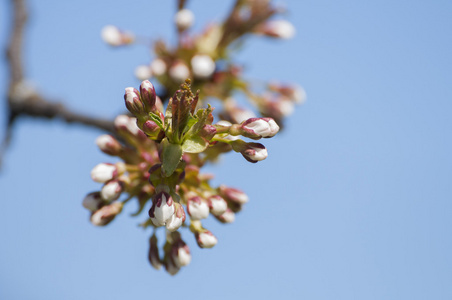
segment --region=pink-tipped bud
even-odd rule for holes
[[[206,231],[195,233],[196,240],[199,247],[204,248],[211,248],[216,245],[218,241],[216,237],[208,230],[204,230]]]
[[[97,165],[92,169],[91,173],[91,177],[93,181],[101,183],[104,183],[113,179],[117,176],[118,176],[118,170],[116,166],[112,164],[106,163],[102,163]]]
[[[201,130],[200,129],[199,135],[207,141],[210,141],[215,135],[217,131],[215,127],[215,126],[209,124],[205,124]]]
[[[138,90],[132,87],[129,87],[125,89],[125,91],[124,98],[127,109],[133,114],[137,116],[145,115],[146,111],[143,103],[140,97]]]
[[[194,21],[194,15],[190,10],[186,9],[182,9],[177,12],[174,18],[174,22],[176,23],[177,28],[181,31],[183,31],[189,28],[193,25]]]
[[[222,197],[217,195],[212,195],[214,196],[209,197],[208,201],[210,210],[211,213],[216,216],[219,216],[224,213],[227,209],[227,203]]]
[[[180,269],[180,268],[176,266],[174,262],[170,259],[166,259],[164,263],[164,265],[166,270],[170,275],[174,275],[178,273]]]
[[[206,55],[196,55],[191,59],[191,63],[193,74],[194,76],[198,78],[207,78],[211,76],[214,72],[216,67],[216,65],[214,61],[210,56]]]
[[[173,232],[180,228],[184,222],[186,218],[185,212],[183,206],[178,203],[174,203],[175,208],[175,212],[166,223],[166,228],[171,232]]]
[[[153,204],[149,212],[149,216],[151,220],[155,226],[165,226],[166,222],[170,220],[175,211],[174,203],[172,198],[167,192],[161,192],[154,196]]]
[[[148,80],[145,80],[141,83],[140,87],[140,91],[142,100],[146,109],[146,112],[155,111],[156,95],[155,89],[152,83]]]
[[[154,60],[153,60],[150,65],[150,67],[151,71],[154,76],[160,76],[166,73],[167,69],[166,63],[161,59],[159,58]]]
[[[200,197],[196,196],[189,198],[187,202],[187,211],[190,216],[191,220],[198,220],[207,218],[209,214],[209,208],[206,202],[201,199]]]
[[[243,192],[241,190],[225,186],[226,185],[220,185],[219,190],[221,195],[225,200],[235,202],[233,203],[243,204],[248,202],[249,200],[248,196]]]
[[[294,36],[296,31],[294,26],[289,22],[285,20],[273,20],[267,22],[261,27],[259,28],[258,32],[266,35],[272,37],[284,39],[290,39]]]
[[[159,254],[159,250],[157,242],[157,237],[154,235],[150,238],[149,245],[148,259],[152,267],[153,267],[158,270],[160,269],[162,265]]]
[[[306,93],[304,89],[301,86],[297,85],[284,85],[276,83],[270,83],[269,86],[270,90],[280,93],[283,96],[289,99],[298,104],[304,103],[306,100]]]
[[[174,64],[173,64],[169,70],[169,74],[172,79],[177,82],[182,82],[186,80],[190,75],[190,72],[187,66],[184,62],[180,61],[179,61]]]
[[[118,201],[102,207],[91,215],[91,223],[96,226],[103,226],[108,224],[109,223],[122,211],[123,203]]]
[[[105,200],[111,202],[109,201],[117,200],[121,194],[123,190],[124,184],[122,181],[117,180],[114,180],[107,182],[102,188],[100,193],[102,198]]]
[[[146,138],[145,134],[138,127],[136,123],[136,118],[132,118],[125,115],[118,115],[114,121],[115,128],[118,132],[136,137],[140,137],[141,135],[145,138]]]
[[[245,159],[250,162],[255,163],[259,161],[261,161],[267,158],[268,154],[267,150],[264,145],[263,145],[259,143],[246,143],[246,149],[240,152]]]
[[[186,266],[191,262],[191,256],[190,251],[188,246],[184,241],[180,240],[178,240],[173,246],[171,249],[171,253],[170,254],[173,261],[175,265],[179,268]]]
[[[102,207],[103,203],[102,199],[100,195],[100,192],[93,192],[88,194],[87,194],[83,200],[82,205],[87,209],[93,212],[98,210],[98,209]]]
[[[147,120],[147,121],[143,123],[142,128],[143,132],[149,137],[152,139],[156,139],[159,137],[161,130],[161,129],[155,122],[151,120]]]
[[[121,145],[113,136],[106,134],[100,136],[96,139],[96,143],[100,150],[105,153],[114,156],[118,155],[122,150],[122,146]]]
[[[235,221],[235,214],[232,210],[228,208],[224,213],[219,216],[217,216],[217,218],[220,222],[225,223],[231,223]]]
[[[134,39],[133,35],[122,31],[115,26],[111,25],[106,25],[108,26],[103,27],[101,31],[101,36],[103,40],[103,41],[112,46],[120,46],[132,43]]]
[[[246,137],[257,139],[260,138],[269,138],[274,136],[279,131],[279,127],[275,121],[271,118],[250,118],[241,124],[241,128],[242,130],[241,134]]]

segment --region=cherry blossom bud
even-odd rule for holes
[[[108,44],[112,46],[119,46],[131,43],[134,39],[133,35],[132,34],[123,32],[115,26],[111,25],[108,25],[102,28],[101,35],[102,39]]]
[[[96,226],[102,226],[106,225],[112,221],[122,210],[123,204],[123,203],[118,201],[102,207],[91,215],[91,223]]]
[[[147,121],[143,123],[142,128],[143,132],[149,137],[152,139],[156,139],[158,138],[161,131],[161,129],[155,122],[151,120],[147,120]]]
[[[182,9],[177,12],[175,16],[174,21],[176,25],[180,31],[183,31],[189,28],[193,25],[194,21],[194,15],[190,10],[186,9]]]
[[[190,72],[186,64],[181,61],[179,61],[172,65],[169,71],[169,74],[170,76],[174,81],[181,82],[185,81],[190,75]]]
[[[155,89],[152,83],[148,80],[144,80],[141,84],[140,87],[140,91],[142,100],[147,112],[153,111],[155,110],[156,100],[156,94]]]
[[[196,232],[195,235],[198,246],[202,248],[211,248],[216,245],[218,241],[216,237],[208,230],[207,230],[200,232]]]
[[[232,122],[236,123],[240,123],[246,120],[251,118],[255,118],[256,116],[254,112],[248,109],[245,109],[237,106],[235,100],[231,98],[228,98],[224,105],[226,111],[230,118]]]
[[[178,273],[180,269],[180,268],[176,266],[172,259],[166,259],[164,263],[165,268],[167,272],[171,275],[174,275]]]
[[[82,205],[87,209],[91,211],[95,211],[99,209],[103,204],[103,202],[99,192],[93,192],[88,194],[87,194],[83,200]]]
[[[106,134],[100,136],[96,139],[96,143],[100,150],[105,153],[114,156],[118,155],[122,150],[122,146],[121,145],[113,136]]]
[[[189,198],[187,202],[187,211],[190,216],[191,220],[198,220],[207,218],[209,214],[209,208],[206,202],[202,201],[201,197],[195,196],[190,198]]]
[[[283,96],[289,99],[298,104],[304,103],[306,100],[306,93],[304,89],[301,86],[297,85],[284,85],[276,83],[270,83],[269,86],[270,90],[280,93]]]
[[[152,267],[153,267],[158,270],[160,269],[162,265],[159,254],[159,250],[157,242],[157,237],[154,235],[153,234],[149,241],[149,248],[148,255],[148,259]]]
[[[206,55],[195,55],[191,60],[191,64],[193,73],[195,77],[200,78],[207,78],[211,76],[214,72],[216,66],[214,61],[210,56]]]
[[[166,222],[170,220],[175,211],[175,209],[172,197],[168,193],[164,192],[160,192],[154,197],[153,201],[153,205],[149,211],[149,215],[152,221],[155,226],[162,226],[166,224]]]
[[[135,77],[136,77],[140,80],[144,80],[148,79],[152,77],[152,73],[150,67],[147,65],[140,65],[135,68],[134,73]]]
[[[207,141],[210,141],[215,135],[217,131],[215,127],[213,125],[207,124],[203,126],[203,127],[198,134],[201,137]]]
[[[240,152],[244,158],[250,162],[255,163],[258,161],[261,161],[267,158],[268,154],[267,150],[264,145],[263,145],[259,143],[247,143],[246,145],[246,149]]]
[[[175,265],[179,268],[186,266],[191,262],[191,258],[190,251],[188,246],[184,241],[180,240],[177,241],[177,242],[173,244],[173,246],[171,250],[171,257]]]
[[[125,89],[125,91],[124,98],[127,109],[133,114],[138,116],[147,114],[146,113],[145,108],[143,103],[140,97],[139,91],[132,87],[129,87]]]
[[[177,230],[184,222],[186,218],[185,211],[184,212],[183,206],[178,203],[174,203],[175,208],[175,212],[167,222],[166,227],[169,231],[173,232]]]
[[[92,169],[91,173],[91,177],[95,182],[104,183],[111,180],[117,176],[118,174],[118,170],[116,166],[112,164],[106,163],[102,163],[97,165]]]
[[[220,185],[219,190],[221,195],[225,200],[234,202],[239,204],[243,204],[248,202],[249,200],[248,196],[243,192],[241,190],[225,186],[226,185]]]
[[[227,202],[221,197],[217,195],[212,195],[214,196],[209,197],[208,201],[210,210],[211,213],[216,216],[219,216],[225,212],[227,208]]]
[[[246,137],[253,138],[269,138],[274,136],[279,131],[279,127],[275,121],[271,118],[250,118],[241,124],[241,128],[242,130],[241,134]]]
[[[164,74],[166,72],[167,68],[166,64],[163,60],[158,58],[158,59],[153,60],[150,65],[150,67],[151,71],[154,76],[160,76]]]
[[[102,188],[100,193],[102,198],[107,201],[110,201],[117,200],[121,194],[123,190],[124,183],[122,181],[116,180],[112,180],[108,182],[102,187]]]
[[[225,223],[231,223],[235,221],[235,214],[232,210],[228,208],[224,213],[219,216],[217,216],[217,218],[220,222]]]
[[[271,37],[279,38],[284,39],[288,39],[292,38],[295,34],[295,27],[289,22],[285,20],[273,20],[265,23],[261,29],[259,31],[264,34]]]
[[[125,115],[118,115],[114,121],[114,123],[116,130],[120,133],[125,133],[129,134],[133,136],[140,136],[141,134],[145,136],[143,132],[140,130],[136,124],[136,118],[132,118]]]

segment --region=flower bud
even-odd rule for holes
[[[283,96],[289,99],[298,104],[304,103],[306,100],[306,93],[304,89],[301,86],[297,85],[284,85],[276,83],[273,83],[269,84],[269,89],[276,92],[280,93]]]
[[[208,230],[207,230],[200,232],[196,232],[195,235],[197,243],[200,248],[211,248],[216,245],[218,241],[216,237]]]
[[[154,196],[153,204],[149,212],[149,216],[151,220],[155,226],[161,226],[165,225],[167,221],[171,218],[175,211],[173,200],[169,194],[165,192],[161,192]]]
[[[91,211],[95,211],[99,209],[103,204],[103,202],[100,195],[100,192],[94,192],[87,194],[83,200],[82,205],[87,209]]]
[[[178,273],[180,269],[181,268],[177,267],[171,259],[166,259],[164,263],[165,268],[167,272],[171,275],[174,275]]]
[[[246,149],[240,152],[245,159],[250,162],[255,163],[258,161],[261,161],[267,158],[268,154],[267,150],[264,145],[263,145],[259,143],[246,143]]]
[[[184,212],[183,206],[178,203],[174,203],[175,208],[175,212],[170,218],[167,222],[166,225],[167,230],[171,231],[172,232],[176,231],[184,222],[186,218],[185,211]]]
[[[190,251],[188,246],[184,241],[180,240],[177,241],[177,242],[173,244],[171,251],[171,257],[175,265],[179,268],[186,266],[191,262],[191,258]]]
[[[112,164],[106,163],[102,163],[97,165],[92,169],[91,173],[91,177],[93,181],[101,183],[104,183],[111,180],[117,176],[118,174],[118,170],[116,166]]]
[[[153,267],[158,270],[160,269],[162,265],[159,254],[159,249],[157,243],[157,237],[154,235],[150,238],[149,245],[148,259],[152,267]]]
[[[190,10],[186,9],[182,9],[177,12],[175,16],[174,21],[176,24],[177,28],[181,31],[183,31],[189,28],[193,25],[194,21],[194,15]]]
[[[126,33],[122,31],[115,26],[111,25],[106,25],[108,26],[103,27],[101,31],[101,36],[103,40],[103,41],[112,46],[119,46],[132,43],[134,39],[133,35],[129,34],[131,33]]]
[[[102,198],[105,200],[111,202],[109,201],[117,200],[121,194],[123,190],[124,183],[122,181],[116,180],[112,180],[108,182],[102,187],[102,188],[100,193]]]
[[[220,193],[220,194],[225,200],[234,202],[239,204],[243,204],[248,202],[249,200],[248,196],[243,192],[241,190],[225,186],[226,185],[220,185],[219,189]]]
[[[146,113],[144,106],[144,105],[141,100],[139,92],[135,88],[131,87],[129,87],[125,89],[125,91],[124,98],[127,109],[133,114],[138,116],[145,115]]]
[[[207,204],[199,197],[198,196],[194,196],[194,197],[189,198],[187,202],[187,211],[190,216],[191,220],[198,220],[207,218],[209,214],[209,208]]]
[[[217,195],[212,195],[214,196],[209,197],[208,201],[210,210],[211,213],[216,216],[219,216],[225,212],[227,208],[227,202],[221,197]]]
[[[285,20],[274,20],[266,22],[258,31],[260,31],[259,32],[271,37],[279,38],[284,39],[288,39],[292,38],[295,34],[295,27],[289,22]]]
[[[105,153],[113,156],[117,156],[122,150],[122,146],[121,145],[113,136],[106,134],[100,136],[96,139],[96,143],[100,150]]]
[[[207,78],[211,76],[214,72],[216,67],[214,60],[209,56],[207,55],[202,55],[198,54],[200,55],[195,55],[191,60],[191,64],[193,73],[195,77],[200,78]]]
[[[142,129],[145,134],[152,139],[154,139],[154,140],[158,138],[161,131],[161,129],[155,122],[151,120],[148,120],[144,122],[141,129]]]
[[[112,221],[122,210],[123,204],[123,203],[118,201],[102,207],[91,215],[91,223],[96,226],[102,226],[106,225]]]
[[[187,66],[181,61],[179,61],[172,65],[169,71],[169,74],[172,79],[177,82],[182,82],[186,80],[190,75],[190,72]]]
[[[228,208],[222,215],[218,216],[217,217],[218,220],[223,223],[231,223],[235,221],[235,214],[232,210]]]
[[[279,127],[275,121],[271,118],[250,118],[241,124],[241,134],[246,137],[257,139],[262,137],[267,138],[273,137],[279,131]]]
[[[142,135],[146,138],[145,134],[138,127],[136,123],[136,118],[132,118],[125,115],[118,115],[114,121],[115,129],[120,133],[131,135],[135,137],[139,137]]]
[[[210,141],[215,135],[217,131],[215,127],[213,125],[207,124],[206,125],[205,124],[201,130],[200,129],[199,135],[207,141]]]
[[[144,80],[141,84],[140,86],[140,90],[141,96],[143,102],[147,113],[155,110],[156,98],[156,94],[155,89],[152,83],[148,80]]]
[[[136,77],[140,80],[146,80],[152,77],[152,73],[150,67],[147,65],[140,65],[135,68],[134,73],[135,77]]]
[[[151,71],[154,76],[159,76],[164,75],[167,69],[166,63],[161,59],[158,58],[158,59],[153,60],[150,65],[150,67]]]

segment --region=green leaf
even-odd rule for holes
[[[163,131],[164,129],[163,123],[162,121],[159,115],[158,115],[154,113],[152,111],[149,115],[152,121],[154,121]]]
[[[198,153],[202,152],[208,147],[209,143],[207,142],[202,138],[198,136],[193,136],[187,139],[186,139],[182,146],[182,150],[185,152],[190,153]]]
[[[161,143],[163,147],[162,154],[162,168],[166,177],[169,177],[174,172],[178,165],[182,157],[182,149],[181,145],[171,143],[165,138]]]

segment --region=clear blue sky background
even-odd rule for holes
[[[0,299],[12,300],[91,299],[161,299],[171,297],[193,299],[452,299],[452,143],[450,134],[452,122],[452,1],[379,1],[287,0],[288,18],[297,27],[297,35],[292,41],[276,42],[253,37],[238,58],[247,65],[247,76],[258,79],[276,79],[303,84],[308,93],[308,102],[297,109],[287,123],[287,129],[276,138],[265,141],[270,153],[267,160],[255,165],[249,164],[239,155],[229,154],[220,165],[210,169],[218,174],[215,182],[243,188],[252,199],[233,224],[224,226],[210,219],[207,225],[220,239],[214,249],[198,249],[191,235],[184,235],[192,251],[192,263],[175,277],[153,270],[146,260],[148,234],[135,226],[141,219],[127,216],[136,208],[132,205],[107,228],[95,228],[88,221],[88,213],[80,206],[84,195],[101,187],[90,179],[89,172],[96,163],[112,160],[96,149],[94,140],[101,132],[56,121],[24,120],[18,124],[0,176],[1,205],[0,214]],[[47,96],[63,99],[74,109],[112,118],[124,110],[122,96],[124,87],[140,84],[133,76],[134,66],[150,61],[149,53],[143,46],[112,50],[100,41],[99,30],[109,23],[151,37],[175,37],[172,26],[173,1],[34,1],[30,3],[31,17],[26,43],[27,74]],[[198,29],[207,21],[223,16],[232,1],[191,0],[189,6],[196,12]],[[10,16],[8,0],[0,2],[0,43],[5,44]],[[8,80],[5,62],[1,61],[0,94],[4,95]],[[5,117],[2,112],[0,120],[4,125]]]

